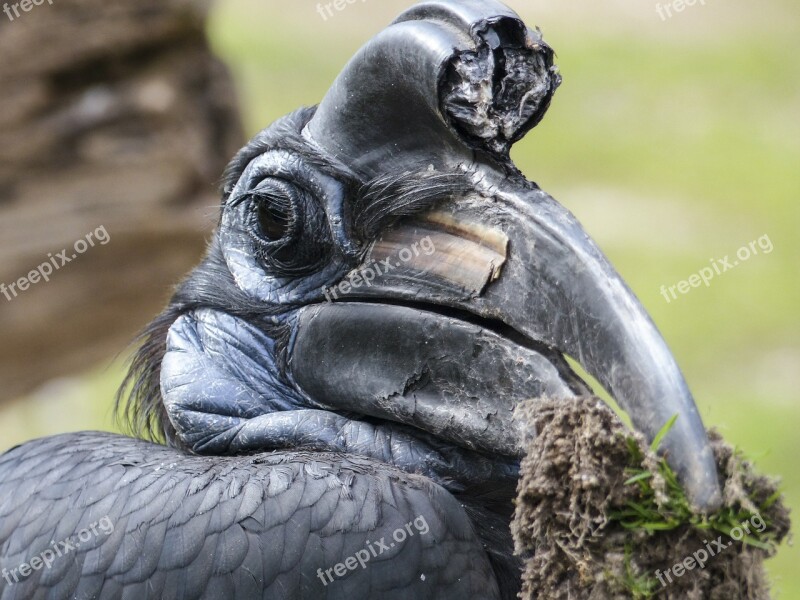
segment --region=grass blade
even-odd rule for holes
[[[679,415],[676,413],[669,419],[657,434],[653,440],[650,448],[654,453],[659,447],[663,439],[674,425]]]

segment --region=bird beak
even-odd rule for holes
[[[651,440],[674,414],[679,417],[660,446],[696,507],[711,511],[722,502],[717,472],[704,427],[687,384],[665,342],[639,301],[571,213],[547,194],[520,176],[508,158],[509,147],[541,119],[560,80],[552,66],[552,51],[506,7],[494,1],[435,1],[415,6],[363,48],[346,67],[304,131],[308,139],[367,181],[388,169],[410,171],[429,164],[434,172],[459,170],[470,181],[471,191],[442,199],[433,208],[383,229],[371,242],[357,273],[383,263],[388,269],[373,280],[336,297],[337,302],[368,301],[434,312],[498,332],[521,347],[547,349],[572,357],[599,381],[630,417],[635,428]],[[346,355],[346,339],[337,340],[338,351]],[[312,377],[325,378],[325,364]]]

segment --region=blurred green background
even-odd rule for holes
[[[524,172],[574,212],[640,298],[664,334],[685,373],[707,425],[714,426],[755,460],[761,471],[781,476],[790,506],[800,507],[800,435],[800,283],[800,207],[800,7],[792,0],[758,2],[706,0],[662,20],[654,2],[527,1],[510,3],[531,24],[539,25],[556,51],[564,82],[545,121],[515,148],[514,157]],[[208,30],[213,45],[236,77],[248,134],[299,106],[317,103],[352,52],[410,3],[381,0],[360,0],[323,19],[314,1],[224,0],[216,4]],[[0,407],[0,450],[30,438],[65,431],[95,428],[113,430],[110,401],[123,372],[119,357],[89,373],[52,382],[29,397]],[[672,285],[766,234],[775,250],[754,256],[703,286],[667,303],[659,287]],[[770,566],[776,598],[800,598],[799,552],[785,545]]]

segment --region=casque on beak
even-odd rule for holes
[[[348,63],[303,133],[312,142],[366,181],[388,170],[415,172],[426,166],[435,171],[460,171],[472,183],[470,192],[440,200],[434,208],[378,233],[365,255],[364,265],[380,262],[425,240],[436,252],[407,252],[408,260],[394,260],[393,270],[342,298],[394,305],[392,316],[403,310],[430,311],[480,327],[489,326],[503,341],[504,352],[514,345],[525,363],[536,359],[525,353],[532,349],[555,365],[536,391],[567,396],[581,391],[559,359],[560,353],[574,358],[601,383],[630,416],[635,428],[651,439],[674,414],[680,415],[661,446],[697,508],[712,510],[722,502],[718,479],[706,433],[689,389],[667,345],[638,300],[570,212],[520,174],[507,157],[510,147],[541,119],[560,80],[553,64],[553,51],[508,8],[492,0],[438,0],[415,6],[369,43]],[[524,398],[508,396],[532,389],[513,372],[500,382],[486,403],[501,405]],[[478,449],[508,451],[510,432],[487,425],[472,446]],[[437,432],[456,440],[464,431],[452,429],[441,414],[429,418]],[[334,318],[317,320],[327,328],[352,325],[345,307]],[[473,366],[482,376],[495,381],[492,363],[476,358]],[[341,337],[335,349],[342,355],[364,352]],[[324,364],[303,384],[310,389],[325,372]],[[413,406],[414,418],[424,420],[425,407]]]

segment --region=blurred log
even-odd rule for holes
[[[207,3],[184,0],[58,0],[35,5],[12,20],[0,12],[0,220],[0,306],[0,400],[19,396],[45,381],[114,357],[166,301],[171,286],[198,260],[215,219],[216,185],[227,161],[243,142],[230,76],[210,52],[204,34]],[[77,257],[54,272],[48,281],[19,285],[19,280],[64,249]],[[111,240],[76,254],[74,244],[101,227]]]

